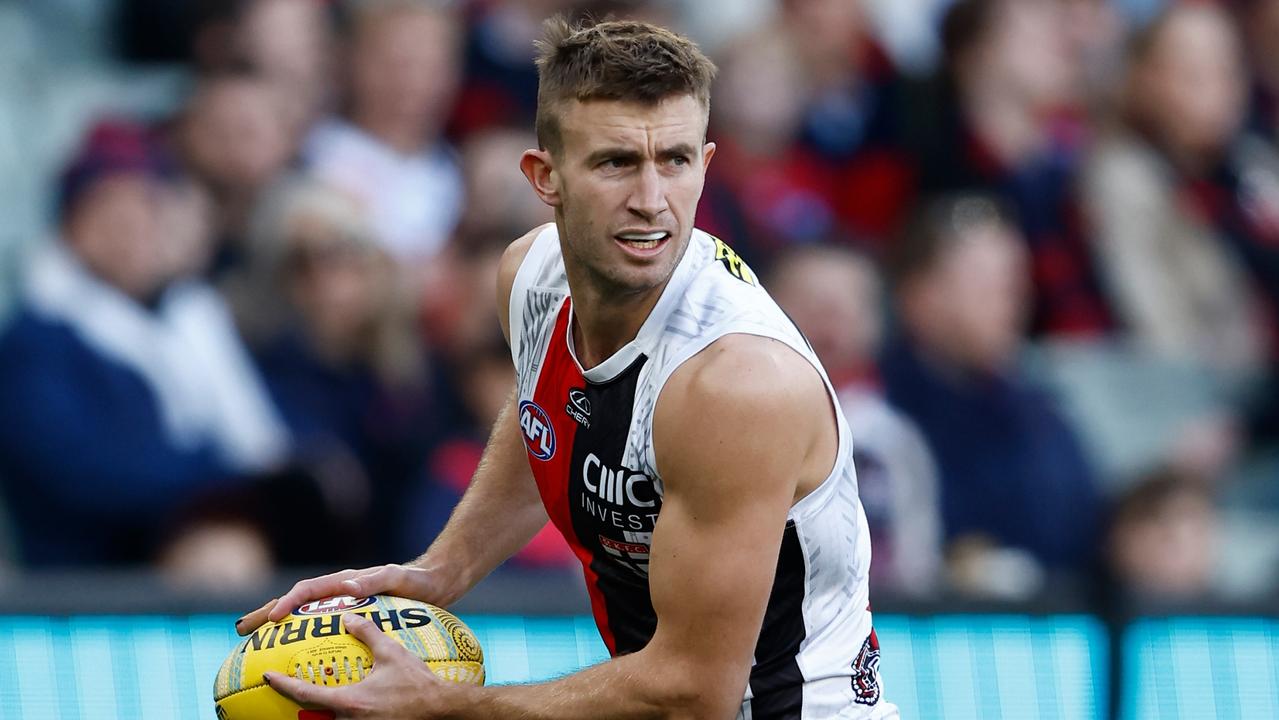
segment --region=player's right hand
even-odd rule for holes
[[[240,618],[234,626],[240,636],[248,635],[267,621],[278,622],[305,603],[342,595],[360,598],[381,594],[389,594],[429,602],[439,602],[433,592],[428,570],[397,564],[389,564],[372,568],[344,570],[319,577],[298,581],[287,593]]]

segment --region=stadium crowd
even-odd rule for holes
[[[120,0],[104,4],[33,0],[0,7],[0,201],[12,220],[0,237],[8,301],[0,332],[0,475],[6,561],[16,568],[156,566],[178,581],[216,588],[252,586],[281,565],[373,564],[417,555],[431,540],[464,490],[514,376],[495,318],[495,266],[506,243],[552,217],[519,174],[519,152],[535,145],[533,44],[547,15],[642,17],[691,33],[719,64],[708,138],[717,144],[697,223],[735,247],[804,332],[826,365],[854,434],[861,492],[873,535],[872,591],[927,598],[946,591],[1017,600],[1062,580],[1165,597],[1255,598],[1276,588],[1279,566],[1279,0],[1152,2],[1092,0],[185,0]],[[511,562],[532,569],[576,563],[550,528]]]

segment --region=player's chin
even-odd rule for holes
[[[650,261],[626,261],[613,266],[608,273],[615,291],[621,294],[628,295],[646,293],[662,286],[669,278],[671,269],[667,263]]]

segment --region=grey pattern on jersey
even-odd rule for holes
[[[535,318],[549,316],[553,318],[555,312],[566,296],[565,292],[553,289],[533,288],[528,291],[523,311],[524,318],[518,347],[517,367],[528,368],[527,372],[518,373],[520,397],[531,396],[537,384],[541,362],[554,327],[554,322],[548,323],[531,322]]]

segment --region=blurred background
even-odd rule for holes
[[[888,695],[913,717],[1279,717],[1279,9],[1279,0],[141,0],[3,0],[0,16],[0,656],[27,668],[24,681],[0,689],[0,718],[211,717],[211,676],[232,643],[229,621],[308,573],[414,558],[431,542],[465,488],[514,375],[495,317],[495,266],[505,244],[552,216],[527,187],[516,163],[532,137],[537,84],[531,46],[546,15],[640,17],[689,33],[719,65],[708,135],[717,144],[697,222],[735,247],[806,334],[826,365],[853,430],[861,490],[873,537],[872,580]],[[576,563],[558,536],[547,530],[459,607],[479,627],[500,681],[548,677],[603,657],[588,625]],[[169,689],[158,692],[129,673],[165,671]],[[90,679],[85,668],[107,661],[115,680]],[[161,651],[160,671],[139,663]]]

